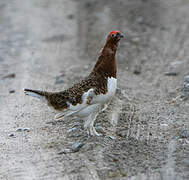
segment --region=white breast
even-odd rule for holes
[[[112,77],[110,78],[108,78],[107,87],[108,92],[106,94],[102,94],[98,95],[94,98],[93,103],[98,103],[102,104],[106,103],[112,99],[112,98],[115,94],[117,86],[117,79]]]
[[[108,95],[112,97],[114,96],[116,91],[117,85],[117,79],[112,77],[110,78],[108,78]]]

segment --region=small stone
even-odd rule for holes
[[[22,132],[23,129],[21,128],[19,128],[15,131],[18,132]]]
[[[84,144],[83,142],[77,142],[73,144],[72,147],[72,151],[74,152],[78,152]]]
[[[22,131],[26,132],[30,132],[30,128],[19,128],[15,131],[18,132],[22,132]]]
[[[8,137],[14,137],[16,136],[12,133],[8,135],[10,136]]]
[[[15,90],[10,90],[9,93],[15,93]]]
[[[78,128],[74,127],[70,129],[66,132],[70,133],[76,131],[77,129]]]
[[[23,128],[23,131],[28,132],[30,132],[30,128]]]
[[[184,78],[184,83],[189,84],[189,75],[186,75]]]
[[[109,139],[115,140],[117,138],[114,136],[108,136]]]
[[[181,138],[188,138],[189,136],[189,132],[186,130],[181,130],[180,135]]]
[[[116,89],[116,94],[121,95],[122,93],[121,94],[121,89],[119,88]]]
[[[166,76],[176,76],[180,73],[181,69],[181,67],[180,67],[182,63],[183,62],[177,61],[170,63],[170,65],[168,67],[168,71],[166,72],[165,73]]]
[[[175,71],[168,71],[170,72],[166,72],[165,75],[168,76],[177,76],[179,73]]]
[[[139,65],[135,65],[134,68],[133,73],[137,75],[141,74],[141,66]]]
[[[16,77],[15,73],[11,73],[9,74],[2,77],[4,78],[15,78]]]

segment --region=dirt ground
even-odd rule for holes
[[[0,0],[0,113],[0,178],[4,180],[38,180],[42,179],[49,180],[55,179],[60,180],[147,180],[189,180],[189,111],[188,88],[184,88],[184,79],[189,72],[189,0],[166,0],[162,1],[156,0],[84,0],[80,1],[68,0]],[[82,128],[83,123],[82,119],[66,119],[62,121],[55,122],[53,118],[56,113],[37,100],[24,95],[23,88],[39,89],[53,91],[63,90],[84,77],[90,72],[96,60],[98,52],[103,46],[107,33],[118,28],[125,35],[125,39],[121,41],[117,55],[118,79],[118,88],[116,96],[107,110],[98,116],[95,127],[105,135],[101,137],[86,138],[86,131]]]

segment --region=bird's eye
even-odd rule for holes
[[[112,38],[113,37],[117,36],[115,34],[111,34]]]

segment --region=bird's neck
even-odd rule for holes
[[[106,43],[100,54],[100,56],[98,58],[97,62],[94,67],[93,71],[97,71],[96,72],[101,74],[107,77],[112,77],[116,78],[116,61],[115,54],[116,56],[117,45],[109,43]]]

